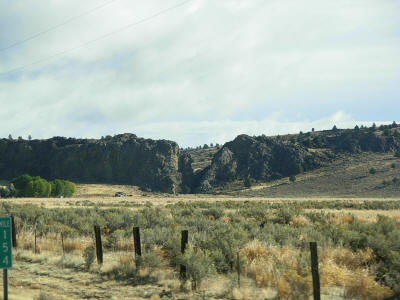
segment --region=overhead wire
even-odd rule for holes
[[[15,42],[5,47],[1,48],[0,47],[0,52],[2,52],[10,49],[25,43],[41,36],[52,31],[56,30],[56,29],[65,25],[82,17],[92,13],[108,5],[117,1],[118,0],[111,0],[86,11],[83,12],[75,16],[69,18],[60,23],[56,24],[36,33],[25,38]]]
[[[0,76],[4,76],[24,69],[31,66],[50,60],[54,58],[74,51],[85,47],[91,44],[96,42],[110,37],[116,34],[129,29],[132,27],[136,26],[149,21],[158,17],[166,13],[185,5],[190,2],[194,1],[196,0],[186,0],[175,5],[168,7],[138,21],[133,22],[123,26],[115,30],[111,31],[107,33],[73,47],[59,52],[52,55],[35,61],[13,69],[0,73]]]

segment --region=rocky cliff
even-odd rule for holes
[[[337,129],[303,134],[269,137],[264,136],[252,137],[245,135],[240,135],[232,141],[227,143],[215,154],[210,166],[195,175],[194,185],[192,189],[198,192],[209,192],[214,186],[238,179],[252,178],[261,181],[267,181],[296,174],[317,168],[333,159],[340,153],[356,153],[368,151],[373,152],[394,152],[400,150],[400,128],[396,123],[377,127],[339,130]]]
[[[181,176],[178,169],[179,161],[179,148],[176,142],[164,140],[155,140],[139,138],[133,134],[121,134],[113,137],[103,138],[99,140],[91,139],[79,139],[56,137],[45,140],[16,140],[0,139],[0,179],[11,179],[24,173],[35,175],[51,180],[57,178],[68,179],[76,182],[97,183],[112,183],[136,185],[146,190],[158,191],[172,193],[176,192],[181,183]]]
[[[245,135],[240,135],[232,141],[225,144],[215,155],[210,166],[204,170],[198,183],[197,191],[202,192],[206,192],[212,186],[237,179],[244,179],[248,177],[259,180],[266,181],[283,177],[309,170],[319,167],[323,161],[329,159],[329,155],[310,151],[302,145],[293,143],[276,138],[271,138],[263,136],[256,137],[252,137]]]

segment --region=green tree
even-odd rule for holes
[[[51,194],[53,196],[59,196],[64,195],[65,189],[65,183],[64,181],[59,179],[55,179],[55,180],[51,182],[52,187]]]
[[[72,196],[76,191],[76,186],[73,182],[65,180],[57,179],[55,179],[55,180],[51,182],[52,187],[52,191],[51,196],[56,197],[61,196],[68,197]]]
[[[236,174],[232,171],[228,171],[230,172],[227,172],[226,176],[226,180],[229,182],[233,182],[236,178]]]
[[[390,130],[386,128],[386,129],[383,130],[383,135],[385,136],[389,136],[390,134]]]
[[[246,188],[250,188],[252,185],[252,181],[250,177],[247,177],[244,181],[244,185]]]
[[[181,188],[181,193],[184,194],[189,194],[191,191],[190,187],[186,185],[183,185]]]
[[[65,183],[65,185],[64,196],[69,197],[73,195],[76,191],[76,187],[75,183],[66,180]]]
[[[27,174],[24,174],[13,179],[12,182],[16,190],[16,195],[19,197],[39,197],[60,196],[64,196],[68,197],[73,195],[76,191],[76,185],[72,182],[65,180],[56,179],[55,181],[49,182],[39,176],[35,176],[33,177]]]
[[[16,195],[19,197],[32,197],[33,195],[33,179],[30,175],[26,174],[24,174],[15,178],[11,181],[14,186],[16,190]]]
[[[44,179],[43,179],[38,176],[36,177],[34,177],[32,182],[33,190],[33,196],[36,197],[49,197],[51,193],[51,184]]]

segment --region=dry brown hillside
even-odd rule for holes
[[[264,183],[260,182],[256,183],[249,189],[244,187],[242,182],[233,183],[219,189],[219,192],[224,192],[240,196],[277,197],[313,197],[318,196],[351,197],[400,197],[400,158],[394,157],[392,153],[380,154],[382,153],[363,153],[361,154],[347,155],[342,155],[326,166],[315,170],[297,175],[295,182],[290,182],[288,177],[273,181]]]

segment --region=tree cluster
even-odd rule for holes
[[[25,174],[14,178],[11,182],[13,186],[12,192],[12,196],[23,197],[58,197],[62,196],[65,197],[69,197],[73,195],[76,191],[76,185],[72,182],[66,180],[56,179],[50,182],[44,179],[39,176],[32,176]]]

